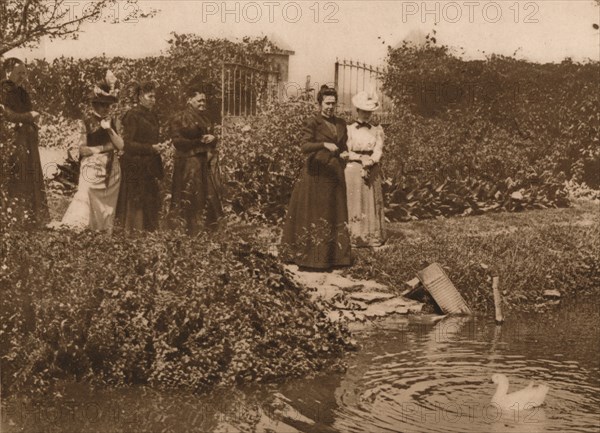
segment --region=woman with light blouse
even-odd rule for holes
[[[384,218],[384,209],[380,163],[383,151],[384,133],[381,126],[370,122],[372,112],[379,108],[378,97],[364,91],[355,95],[352,99],[353,104],[356,108],[358,119],[347,126],[348,138],[348,152],[343,155],[348,161],[345,168],[349,226],[353,247],[372,247],[381,246],[385,241]]]

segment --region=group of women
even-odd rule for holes
[[[115,223],[127,232],[138,231],[156,231],[159,227],[159,215],[161,206],[159,182],[165,176],[160,152],[159,135],[160,121],[153,109],[156,102],[155,84],[151,82],[136,84],[134,92],[135,105],[125,113],[120,122],[109,116],[111,106],[117,102],[114,81],[109,80],[110,72],[105,81],[94,88],[89,116],[80,122],[80,136],[77,148],[81,163],[78,189],[60,224],[68,227],[112,231]],[[206,114],[206,95],[200,87],[192,87],[187,92],[187,107],[171,119],[170,132],[175,149],[170,220],[172,225],[182,221],[190,234],[195,234],[204,229],[214,228],[222,214],[217,186],[211,179],[209,160],[216,148],[216,137],[210,133],[212,126]],[[123,152],[119,160],[115,155],[118,151]]]
[[[64,226],[76,229],[88,229],[112,232],[116,224],[126,231],[155,231],[159,226],[159,214],[161,207],[159,181],[165,176],[160,152],[159,119],[153,109],[156,102],[155,84],[151,82],[135,84],[133,107],[126,112],[120,121],[111,116],[111,107],[118,102],[115,77],[109,70],[103,81],[94,87],[90,100],[89,113],[79,122],[78,141],[70,152],[72,157],[80,160],[78,189],[61,221],[47,224],[51,227]],[[191,235],[205,229],[215,229],[222,215],[215,152],[217,141],[212,132],[212,124],[206,114],[206,92],[199,86],[187,89],[187,108],[172,117],[169,130],[175,148],[171,206],[171,211],[168,219],[171,226],[184,226]],[[31,100],[24,86],[27,76],[27,68],[20,59],[10,58],[3,63],[4,80],[0,84],[0,112],[3,135],[9,130],[14,149],[8,161],[10,169],[7,195],[16,217],[35,227],[43,227],[48,223],[49,214],[39,150],[38,124],[39,113],[33,110]]]
[[[334,114],[338,97],[335,89],[323,85],[316,97],[321,110],[306,121],[304,127],[301,148],[306,160],[301,176],[294,188],[288,210],[282,240],[284,255],[287,259],[305,269],[322,270],[352,265],[351,247],[379,247],[385,242],[383,197],[382,192],[380,162],[382,155],[384,136],[382,127],[369,122],[373,111],[379,108],[377,96],[364,91],[357,94],[351,99],[357,111],[357,120],[348,125]]]
[[[301,147],[306,159],[301,176],[293,189],[282,237],[283,256],[303,268],[320,270],[352,265],[351,247],[377,247],[385,242],[380,162],[384,138],[382,127],[369,122],[372,112],[380,108],[376,95],[361,91],[352,98],[359,119],[348,125],[335,115],[338,96],[335,89],[323,85],[317,96],[320,111],[305,122]],[[75,151],[81,162],[78,189],[60,224],[75,228],[112,231],[115,224],[127,231],[153,231],[159,228],[160,196],[160,181],[164,176],[159,140],[160,121],[153,108],[156,102],[156,84],[149,82],[136,85],[134,95],[135,104],[124,115],[120,121],[111,117],[111,107],[118,102],[115,77],[109,70],[103,82],[95,86],[91,97],[89,114],[79,122],[79,137]],[[175,149],[170,218],[171,224],[183,223],[189,234],[216,227],[223,214],[215,167],[216,141],[207,112],[207,95],[201,88],[191,86],[186,93],[186,108],[172,117],[169,131]],[[36,122],[39,114],[32,110],[30,98],[23,86],[27,72],[25,65],[16,58],[5,61],[6,80],[0,84],[2,113],[15,128],[16,160],[14,165],[22,168],[11,173],[10,194],[28,205],[33,219],[40,223],[48,219],[48,213],[39,154]]]

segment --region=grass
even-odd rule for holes
[[[566,298],[582,292],[597,291],[600,287],[600,272],[598,261],[600,254],[600,210],[598,202],[579,201],[570,208],[541,210],[518,213],[499,213],[473,217],[432,220],[389,224],[388,229],[389,240],[386,247],[376,251],[364,249],[355,250],[357,264],[346,272],[353,277],[374,279],[391,287],[392,291],[401,292],[406,288],[405,282],[415,277],[418,271],[434,261],[442,265],[469,305],[478,312],[486,312],[493,308],[490,273],[498,273],[508,309],[530,309],[544,302],[543,291],[547,289],[558,289]]]

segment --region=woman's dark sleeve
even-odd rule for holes
[[[343,151],[348,151],[347,140],[348,142],[347,124],[343,121],[342,121],[344,125],[344,133],[339,143],[339,149],[340,153],[345,152]]]
[[[9,108],[5,106],[4,109],[5,119],[11,122],[16,123],[33,123],[33,118],[29,112],[23,113],[17,113],[13,111]]]
[[[128,113],[123,117],[122,124],[122,137],[124,141],[124,151],[134,155],[152,155],[158,152],[150,145],[138,142],[134,138],[136,134],[138,126],[138,122],[135,115]]]
[[[5,119],[11,122],[16,123],[32,123],[34,122],[33,118],[29,112],[22,113],[18,113],[13,109],[19,105],[18,95],[14,92],[9,89],[3,87],[1,91],[0,100],[0,104],[4,105],[4,115]]]
[[[323,149],[325,149],[324,142],[315,142],[315,136],[316,122],[314,118],[309,118],[304,124],[302,131],[302,143],[301,148],[302,152],[306,154],[314,152]]]
[[[199,153],[208,152],[213,147],[202,143],[201,138],[190,139],[183,136],[182,131],[184,127],[181,120],[178,118],[173,118],[170,125],[171,138],[174,146],[177,150],[182,151],[189,151],[193,149],[198,151]]]

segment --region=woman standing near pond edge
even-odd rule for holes
[[[307,120],[303,128],[302,145],[302,152],[308,156],[300,178],[294,188],[289,205],[284,228],[282,241],[284,258],[295,263],[301,267],[316,269],[327,269],[339,266],[349,266],[351,262],[350,240],[347,226],[348,218],[346,198],[346,187],[344,177],[344,163],[339,154],[348,150],[346,145],[347,137],[345,121],[334,116],[337,99],[337,93],[335,89],[323,85],[317,96],[321,111]]]
[[[369,122],[372,112],[379,108],[378,96],[361,91],[352,98],[352,103],[357,108],[358,120],[348,125],[348,162],[345,169],[345,175],[347,191],[349,226],[353,246],[360,247],[375,247],[380,246],[385,242],[384,219],[384,209],[380,162],[383,150],[384,134],[382,127]]]
[[[117,221],[127,231],[140,230],[155,231],[159,225],[160,198],[158,181],[164,176],[161,156],[158,151],[159,135],[159,120],[157,116],[152,110],[156,102],[155,83],[147,82],[140,85],[136,83],[135,98],[138,104],[127,112],[122,119],[122,136],[124,143],[124,153],[121,159],[122,180],[117,207]]]

